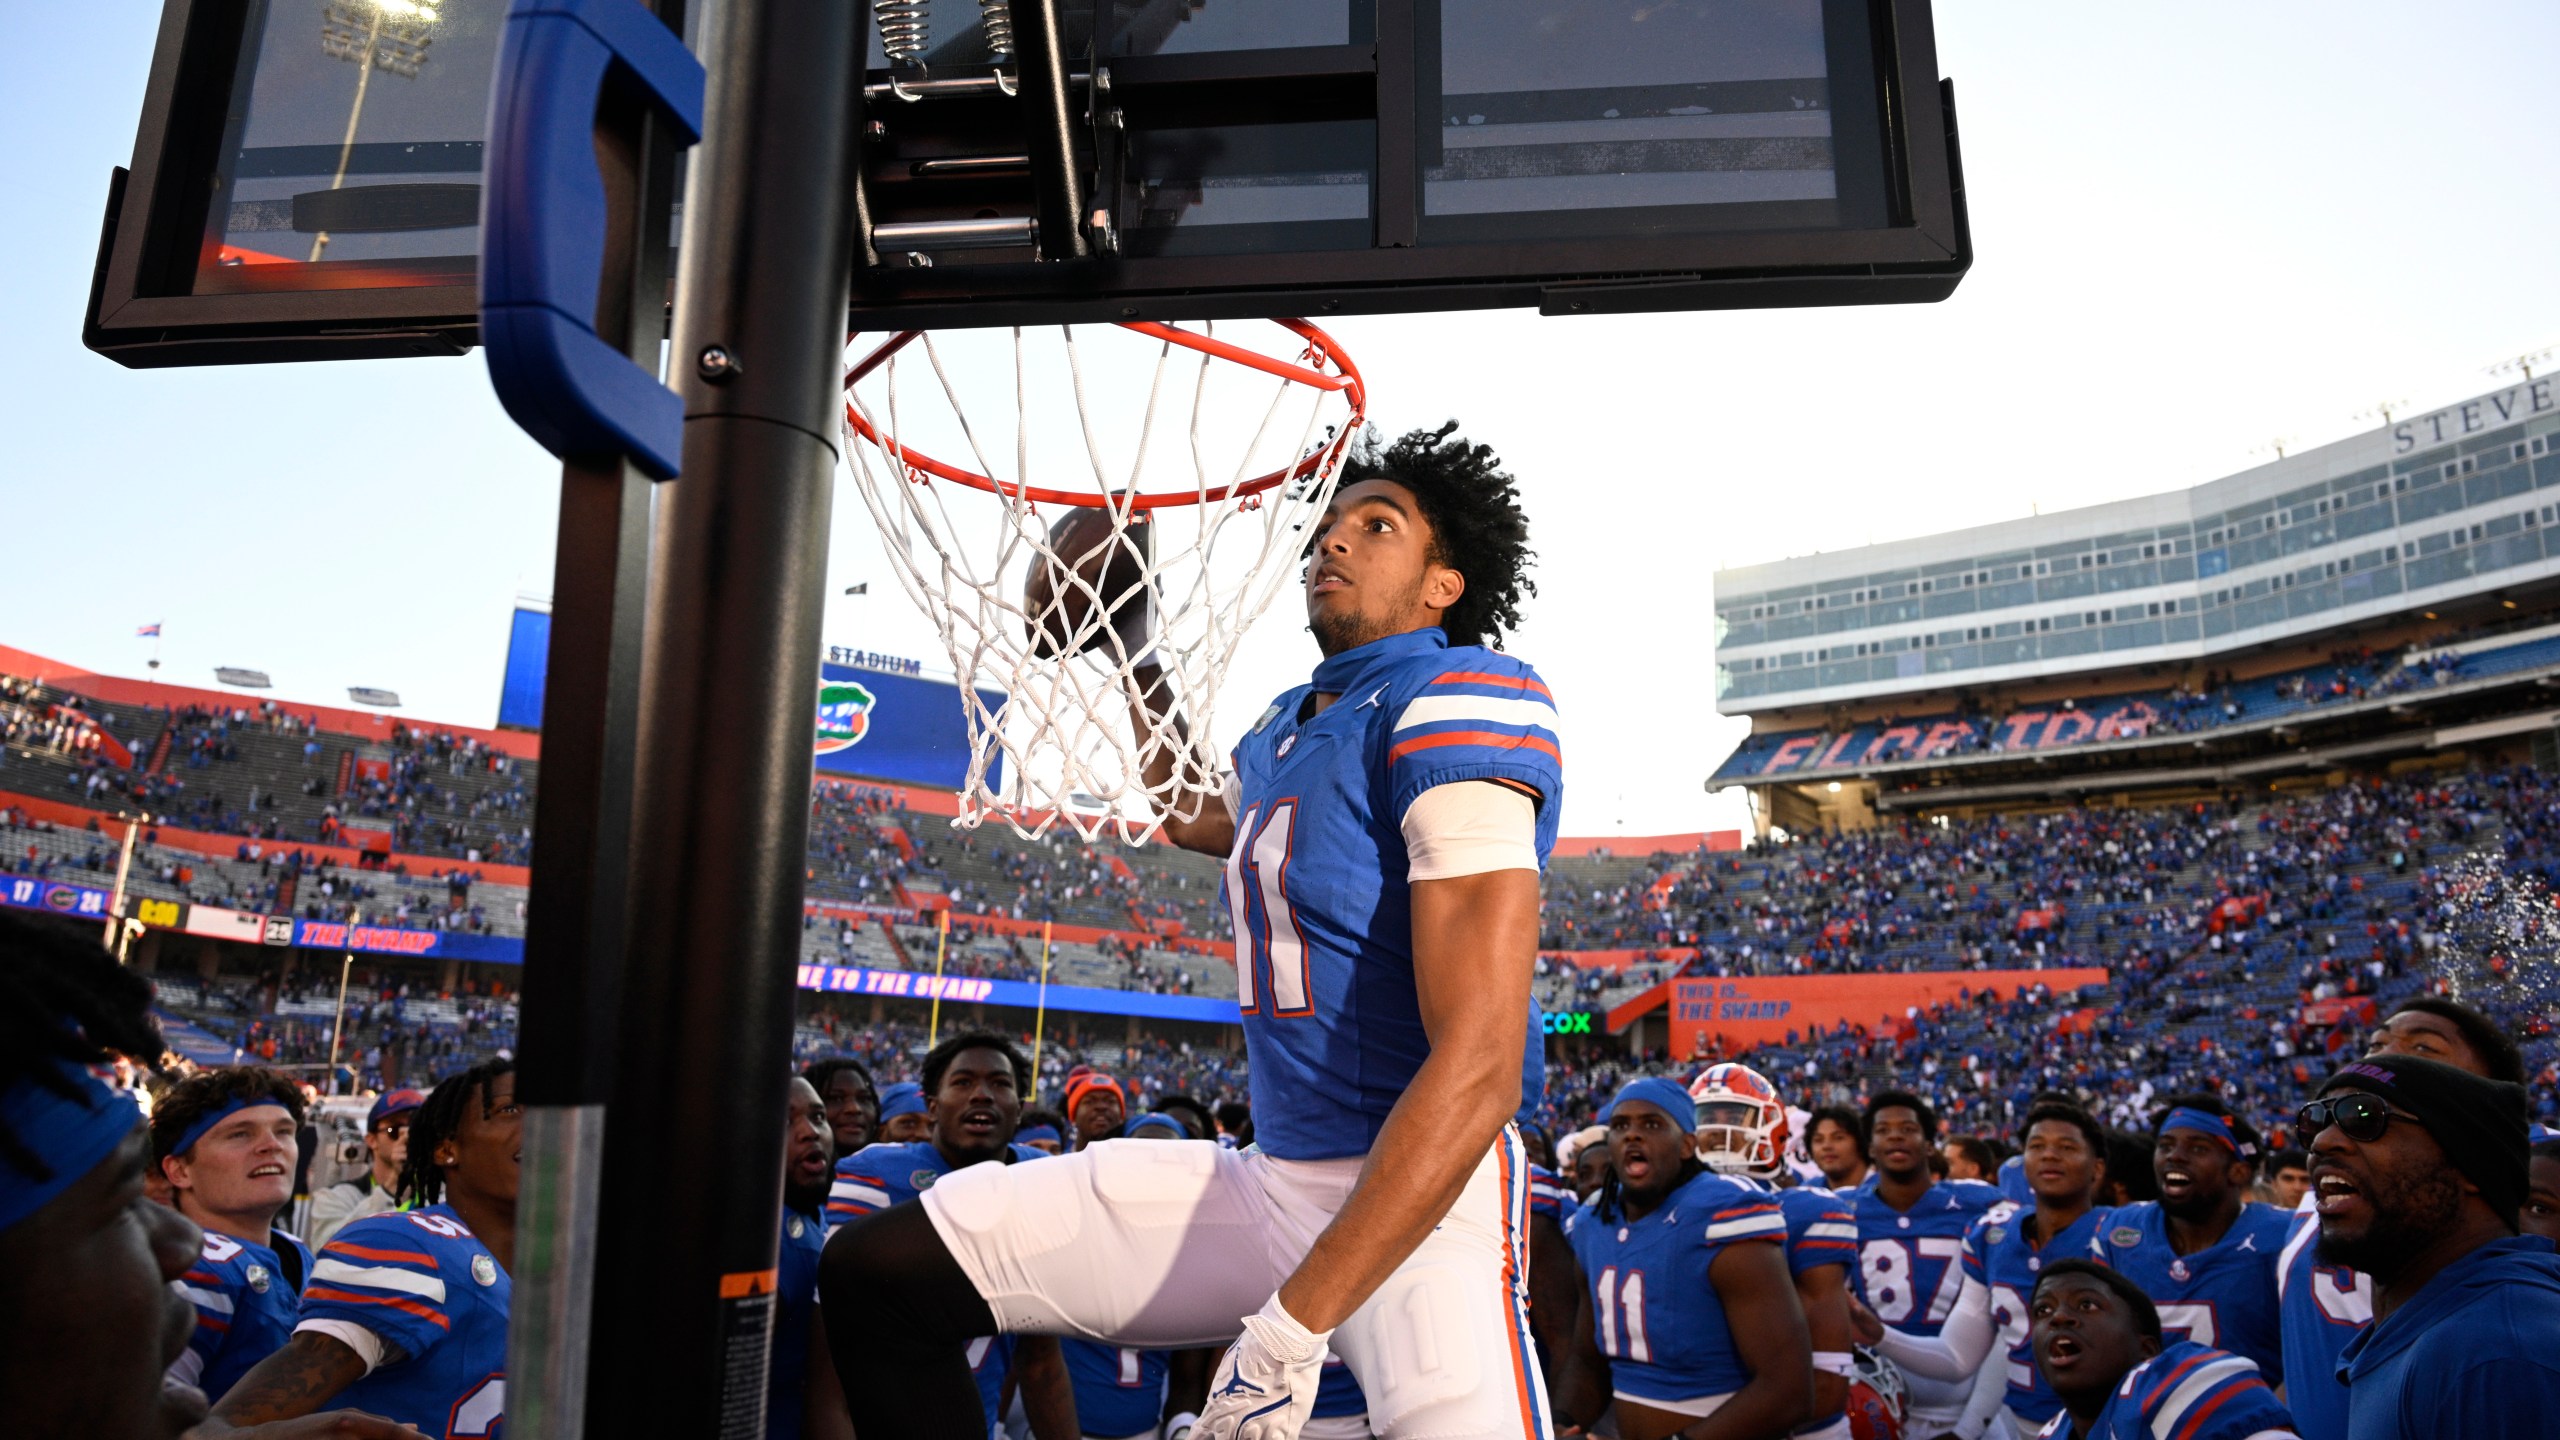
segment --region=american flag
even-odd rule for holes
[[[137,638],[152,638],[160,636],[162,627],[158,621],[150,624],[138,627],[136,633]]]

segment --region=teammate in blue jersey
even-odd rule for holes
[[[915,1142],[875,1144],[836,1163],[824,1216],[829,1233],[915,1199],[949,1176],[975,1165],[1011,1165],[1046,1159],[1043,1153],[1015,1142],[1025,1095],[1033,1081],[1029,1062],[1009,1039],[991,1032],[969,1032],[944,1040],[925,1056],[919,1093],[925,1097],[929,1138]],[[1036,1440],[1076,1440],[1079,1425],[1065,1364],[1054,1338],[1001,1336],[966,1345],[962,1357],[976,1401],[971,1435],[985,1437],[1004,1413],[1008,1381],[1021,1393]],[[821,1308],[838,1376],[850,1383],[858,1368],[845,1364],[843,1336],[864,1331],[859,1317],[871,1298],[857,1291]],[[860,1398],[848,1389],[847,1404],[859,1415]]]
[[[2024,1154],[2016,1154],[2002,1161],[1997,1171],[1995,1183],[2005,1199],[2023,1208],[2034,1205],[2035,1197],[2027,1174]]]
[[[2317,1196],[2307,1191],[2294,1207],[2279,1264],[2280,1317],[2287,1402],[2306,1440],[2342,1440],[2347,1433],[2348,1393],[2338,1374],[2339,1358],[2355,1336],[2371,1323],[2374,1314],[2372,1281],[2365,1273],[2319,1258]],[[2518,1044],[2480,1011],[2442,997],[2422,996],[2406,1000],[2383,1018],[2368,1041],[2367,1056],[2404,1055],[2435,1060],[2492,1080],[2522,1084],[2526,1074]]]
[[[1922,1098],[1904,1091],[1882,1091],[1871,1097],[1861,1117],[1863,1150],[1873,1167],[1872,1183],[1855,1191],[1853,1201],[1858,1243],[1857,1298],[1881,1324],[1910,1336],[1934,1339],[1953,1312],[1966,1284],[1960,1261],[1964,1237],[1975,1221],[2002,1200],[1996,1187],[1977,1181],[1936,1181],[1928,1164],[1938,1136],[1936,1114]],[[1953,1430],[1964,1415],[1974,1387],[1970,1381],[1943,1381],[1907,1373],[1910,1435],[1931,1437]]]
[[[1848,1278],[1856,1263],[1856,1224],[1850,1202],[1820,1187],[1775,1188],[1784,1171],[1790,1121],[1777,1089],[1763,1074],[1743,1064],[1727,1062],[1710,1066],[1692,1080],[1688,1091],[1695,1108],[1695,1145],[1700,1160],[1716,1173],[1746,1178],[1776,1199],[1786,1223],[1786,1258],[1808,1326],[1813,1373],[1812,1419],[1792,1433],[1801,1440],[1847,1440],[1850,1430],[1846,1410],[1854,1361]]]
[[[1367,1400],[1346,1364],[1338,1357],[1328,1356],[1323,1366],[1317,1396],[1308,1419],[1300,1432],[1300,1440],[1371,1440],[1372,1432],[1368,1419]]]
[[[252,1066],[200,1071],[171,1088],[155,1111],[151,1131],[156,1162],[171,1188],[174,1208],[204,1229],[201,1253],[177,1286],[197,1311],[187,1350],[167,1371],[171,1382],[195,1386],[217,1401],[258,1362],[284,1345],[294,1328],[312,1257],[299,1239],[275,1227],[276,1217],[292,1199],[303,1105],[300,1088],[277,1073]]]
[[[1620,1440],[1662,1440],[1712,1416],[1714,1425],[1694,1433],[1736,1436],[1781,1436],[1812,1418],[1813,1344],[1784,1253],[1789,1230],[1777,1198],[1755,1183],[1709,1171],[1694,1155],[1695,1111],[1684,1089],[1669,1080],[1648,1077],[1624,1085],[1605,1113],[1614,1172],[1596,1204],[1577,1212],[1568,1231],[1583,1283],[1573,1358],[1557,1387],[1557,1415],[1576,1426],[1590,1427],[1613,1397]]]
[[[2338,1359],[2348,1394],[2347,1440],[2417,1440],[2421,1437],[2548,1435],[2560,1410],[2560,1258],[2542,1237],[2518,1235],[2519,1214],[2530,1185],[2524,1088],[2410,1055],[2378,1055],[2343,1065],[2296,1116],[2295,1133],[2311,1153],[2322,1263],[2348,1265],[2373,1277],[2374,1322],[2351,1340]]]
[[[1532,668],[1485,645],[1517,622],[1531,551],[1514,484],[1488,449],[1451,440],[1445,429],[1362,454],[1308,537],[1305,613],[1324,657],[1307,684],[1282,693],[1233,748],[1231,781],[1213,781],[1166,673],[1149,658],[1132,666],[1132,718],[1154,742],[1142,750],[1150,786],[1170,785],[1177,767],[1224,795],[1165,818],[1168,837],[1226,858],[1257,1146],[1239,1152],[1204,1142],[1104,1141],[1042,1165],[974,1168],[927,1192],[916,1214],[893,1209],[839,1232],[829,1245],[823,1285],[867,1300],[864,1330],[833,1337],[860,1433],[957,1440],[974,1432],[962,1352],[969,1337],[993,1332],[1062,1334],[1149,1349],[1238,1341],[1222,1361],[1199,1425],[1222,1440],[1287,1440],[1308,1417],[1328,1350],[1345,1358],[1385,1435],[1542,1436],[1548,1409],[1524,1319],[1526,1171],[1512,1119],[1541,1091],[1541,1037],[1529,993],[1538,932],[1538,886],[1564,798],[1555,702]]]
[[[436,1440],[499,1435],[502,1419],[522,1122],[511,1061],[498,1060],[473,1067],[440,1083],[413,1119],[401,1198],[424,1207],[352,1221],[318,1255],[292,1340],[249,1372],[215,1408],[215,1416],[240,1425],[310,1414],[332,1399],[409,1424]]]
[[[850,1426],[842,1411],[841,1393],[825,1354],[816,1290],[818,1260],[824,1244],[824,1209],[832,1178],[833,1134],[824,1100],[806,1078],[795,1076],[787,1084],[783,1195],[768,1378],[765,1432],[769,1440],[803,1440],[805,1417],[816,1417],[808,1433],[850,1437]]]
[[[2002,1201],[1967,1230],[1960,1261],[1966,1285],[1936,1339],[1927,1339],[1876,1326],[1869,1316],[1862,1335],[1907,1373],[1944,1383],[1973,1382],[1973,1394],[1953,1434],[1971,1440],[2005,1409],[2011,1434],[2034,1435],[2062,1406],[2035,1366],[2029,1333],[2028,1300],[2043,1269],[2063,1259],[2089,1257],[2111,1211],[2094,1203],[2105,1178],[2106,1131],[2094,1117],[2077,1105],[2046,1099],[2025,1116],[2022,1161],[2036,1203],[2026,1208]]]
[[[2249,1358],[2273,1384],[2285,1378],[2277,1275],[2285,1245],[2287,1218],[2281,1210],[2246,1200],[2263,1149],[2257,1132],[2214,1095],[2173,1095],[2155,1121],[2152,1164],[2161,1199],[2121,1207],[2099,1231],[2094,1255],[2128,1275],[2156,1304],[2169,1340],[2188,1340]]]
[[[2162,1317],[2137,1285],[2092,1259],[2063,1259],[2045,1267],[2030,1295],[2030,1335],[2039,1368],[2063,1406],[2037,1434],[2045,1440],[2298,1440],[2286,1411],[2251,1361],[2224,1351],[2164,1336]]]

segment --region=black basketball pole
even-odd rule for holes
[[[586,1435],[760,1438],[779,1225],[782,1124],[804,879],[824,582],[855,225],[853,173],[865,6],[730,0],[707,11],[697,47],[709,74],[704,134],[688,176],[669,377],[686,401],[681,476],[661,489],[649,608],[635,820],[631,936],[600,1220]]]
[[[520,1436],[579,1436],[590,1346],[600,1171],[628,932],[630,845],[654,483],[625,457],[580,457],[563,462],[542,726],[543,743],[521,998],[517,1097],[525,1112],[509,1356],[508,1427]],[[596,132],[610,210],[596,332],[654,372],[664,337],[676,148],[657,114],[637,97],[609,91]],[[667,27],[682,32],[683,0],[658,0],[652,7]]]

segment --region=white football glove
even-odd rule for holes
[[[1194,1440],[1295,1440],[1312,1411],[1330,1336],[1309,1331],[1285,1310],[1276,1295],[1255,1315],[1243,1318],[1243,1333],[1226,1353],[1214,1375],[1206,1404],[1193,1429]]]

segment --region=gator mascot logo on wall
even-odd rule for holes
[[[874,695],[862,685],[847,681],[823,681],[819,689],[814,754],[822,757],[851,748],[863,739],[869,728],[869,714],[876,702]]]

